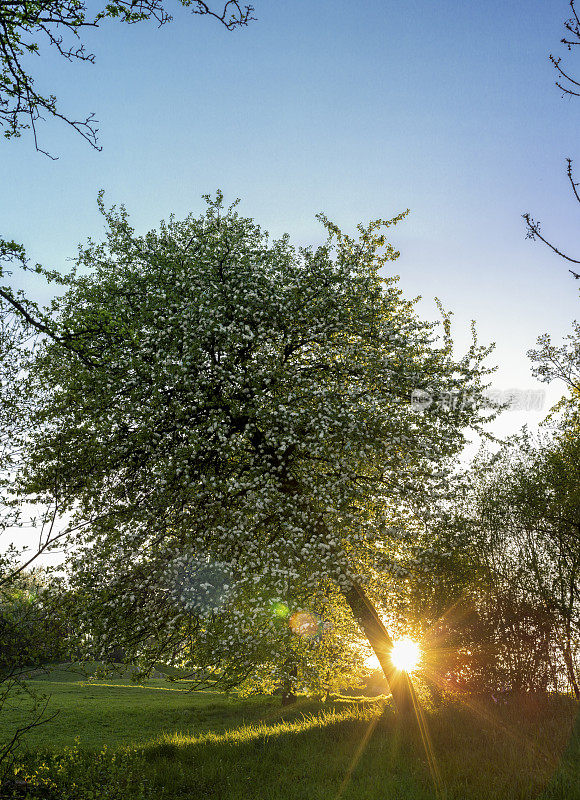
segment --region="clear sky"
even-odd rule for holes
[[[408,295],[422,295],[421,312],[435,316],[434,295],[455,313],[458,343],[467,343],[469,321],[475,318],[482,341],[498,343],[493,361],[501,367],[493,383],[501,388],[534,386],[525,352],[545,330],[560,339],[578,314],[578,287],[563,262],[541,245],[526,240],[522,212],[529,211],[544,222],[543,232],[580,254],[577,230],[580,208],[571,201],[564,170],[566,156],[577,157],[580,176],[580,101],[562,100],[547,54],[561,53],[580,75],[580,60],[560,46],[568,0],[487,0],[482,4],[457,0],[255,0],[257,21],[232,33],[210,18],[197,17],[167,0],[175,21],[160,29],[146,22],[130,27],[111,22],[86,37],[96,56],[96,65],[71,65],[51,53],[42,56],[37,87],[55,92],[63,110],[80,118],[93,110],[100,122],[102,153],[97,153],[60,123],[40,125],[41,145],[61,157],[54,162],[35,152],[29,137],[0,142],[2,234],[25,244],[33,258],[48,266],[65,268],[79,241],[103,231],[96,205],[97,190],[105,188],[107,203],[126,203],[138,230],[145,231],[171,212],[181,215],[202,209],[201,195],[221,187],[228,201],[242,197],[241,210],[275,236],[288,232],[297,244],[317,244],[324,237],[314,215],[321,210],[348,231],[360,221],[392,216],[409,206],[412,215],[392,232],[402,255],[395,268]],[[525,421],[534,424],[542,414],[510,412],[496,430],[509,433]],[[547,403],[562,393],[554,387]]]

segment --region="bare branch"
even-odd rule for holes
[[[25,129],[31,129],[36,150],[51,158],[56,158],[40,147],[35,124],[46,116],[65,122],[84,138],[94,149],[100,150],[95,117],[92,112],[83,120],[77,120],[58,110],[56,97],[52,94],[39,94],[34,88],[35,78],[23,61],[26,55],[40,53],[41,43],[51,45],[67,61],[82,61],[94,63],[95,55],[86,51],[81,35],[85,28],[98,28],[102,20],[115,19],[128,24],[154,19],[160,27],[173,19],[164,8],[163,0],[111,0],[93,16],[89,13],[87,0],[40,0],[32,4],[27,0],[0,0],[0,129],[4,128],[4,138],[19,137]],[[228,0],[217,10],[201,0],[178,0],[184,7],[192,7],[192,14],[214,17],[229,30],[248,25],[254,18],[252,14],[254,9],[252,5],[241,6],[237,0]],[[72,42],[66,42],[65,37],[72,37]]]
[[[567,255],[561,251],[554,245],[540,234],[540,223],[535,221],[528,212],[522,215],[528,228],[527,237],[533,240],[537,238],[543,242],[559,256],[572,263],[580,264],[580,260],[575,259]]]

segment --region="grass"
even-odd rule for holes
[[[241,717],[249,721],[262,718],[267,704],[275,706],[275,699],[254,698],[241,703],[220,693],[212,692],[191,692],[186,681],[151,680],[142,686],[117,676],[94,680],[85,677],[80,670],[55,669],[44,675],[27,681],[37,691],[51,697],[49,711],[58,710],[58,715],[54,722],[37,728],[30,733],[27,739],[28,747],[36,749],[72,746],[77,739],[82,749],[99,749],[105,746],[116,748],[147,742],[166,732],[196,733],[207,730],[222,730],[239,724]],[[13,727],[21,717],[22,710],[16,703],[12,708],[3,710],[0,722],[0,733]]]
[[[366,702],[338,701],[324,704],[303,700],[294,707],[282,709],[274,698],[258,697],[242,700],[211,692],[188,692],[185,682],[151,681],[143,688],[120,678],[88,682],[73,672],[55,672],[32,683],[52,695],[52,706],[61,708],[56,720],[30,733],[28,764],[45,764],[45,770],[52,775],[75,771],[74,790],[56,797],[99,798],[190,800],[400,800],[532,800],[580,800],[580,736],[576,704],[564,697],[518,700],[503,705],[451,702],[439,708],[424,706],[422,727],[414,717],[400,720],[385,701]],[[0,734],[15,720],[2,715]],[[105,781],[101,787],[83,788],[83,782]],[[77,749],[69,750],[77,738]]]

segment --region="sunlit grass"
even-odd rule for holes
[[[388,700],[354,702],[346,698],[325,704],[303,699],[295,707],[283,708],[275,698],[254,697],[242,700],[215,693],[187,693],[182,686],[156,681],[146,688],[106,681],[91,685],[81,680],[43,681],[61,713],[51,725],[37,730],[30,740],[30,766],[47,752],[47,763],[52,763],[76,735],[80,738],[78,760],[86,759],[87,772],[103,745],[110,747],[103,764],[117,752],[125,753],[122,769],[130,769],[149,786],[154,800],[247,800],[386,800],[429,800],[440,797],[453,800],[580,800],[580,736],[573,730],[578,706],[566,697],[517,698],[504,705],[480,700],[467,707],[462,700],[435,707],[425,693],[419,698],[421,726],[414,715],[397,718]],[[111,796],[96,792],[100,799]]]
[[[316,713],[300,712],[298,718],[276,722],[263,721],[251,724],[244,724],[237,728],[230,729],[221,733],[211,731],[192,736],[178,733],[161,737],[159,741],[144,749],[145,754],[155,752],[157,747],[163,748],[173,745],[177,748],[197,748],[209,744],[232,744],[241,745],[259,740],[260,742],[273,741],[284,734],[295,733],[302,733],[316,729],[326,729],[330,726],[354,720],[369,720],[377,717],[377,709],[373,702],[362,704],[350,704],[343,709],[323,709]]]
[[[510,707],[490,710],[489,721],[481,724],[464,706],[453,703],[437,710],[432,708],[422,711],[423,721],[429,732],[429,757],[420,726],[399,722],[388,703],[351,704],[342,709],[325,710],[296,719],[246,724],[222,733],[209,732],[194,736],[166,735],[142,749],[148,764],[155,767],[160,786],[170,787],[170,796],[204,797],[198,782],[202,779],[208,797],[242,798],[250,781],[256,796],[297,800],[304,797],[378,800],[383,797],[480,799],[531,798],[580,798],[580,778],[577,761],[580,750],[579,739],[572,736],[575,707],[556,698],[554,703],[541,711]],[[190,775],[195,768],[196,780]]]

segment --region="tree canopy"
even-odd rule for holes
[[[473,494],[474,503],[471,518],[479,545],[495,575],[515,592],[519,600],[542,610],[551,627],[551,657],[558,653],[576,697],[580,696],[575,664],[580,637],[580,446],[578,437],[565,431],[535,439],[525,432],[506,445],[496,454],[484,458],[473,467],[478,475]],[[529,646],[524,649],[528,654],[533,650]]]
[[[445,495],[453,459],[464,445],[466,428],[482,425],[483,360],[490,350],[474,342],[464,357],[454,358],[447,315],[441,324],[421,321],[392,278],[380,274],[398,254],[383,232],[405,215],[360,226],[354,240],[320,214],[328,239],[318,248],[293,248],[287,235],[273,242],[251,219],[242,217],[217,194],[202,215],[170,220],[142,237],[134,232],[125,209],[102,209],[107,223],[106,241],[80,247],[76,271],[66,279],[67,292],[53,302],[54,330],[35,359],[31,379],[37,386],[38,402],[22,489],[45,500],[58,494],[60,508],[90,525],[76,543],[72,579],[93,614],[108,620],[138,653],[201,662],[200,641],[206,644],[205,664],[223,663],[227,652],[232,665],[243,672],[250,662],[258,631],[272,625],[271,602],[323,604],[330,594],[347,603],[387,670],[388,635],[366,594],[400,570],[392,545],[415,529]],[[410,400],[419,389],[432,399],[420,409]],[[187,648],[195,640],[196,656]]]

